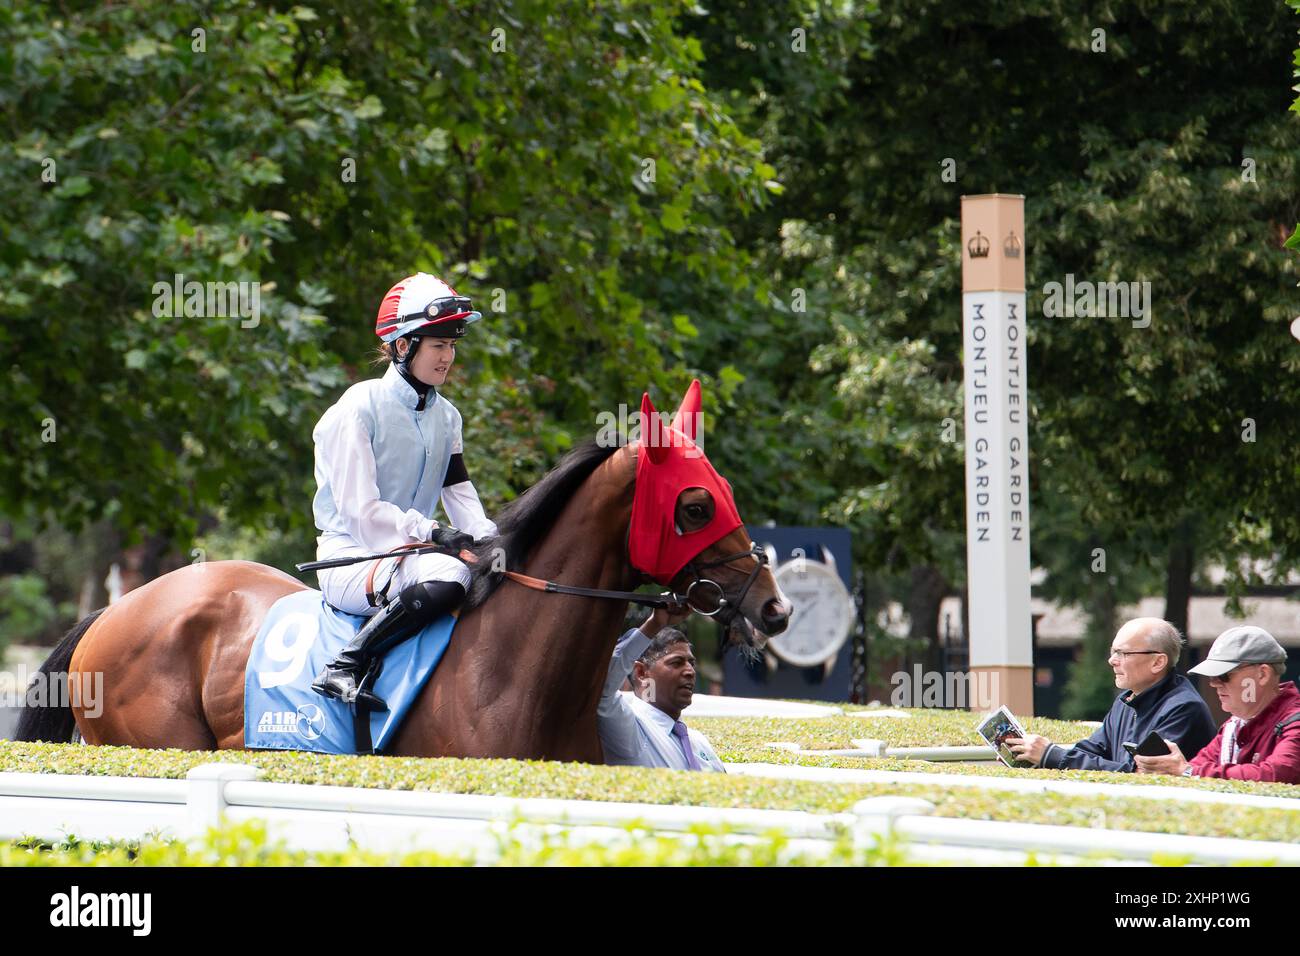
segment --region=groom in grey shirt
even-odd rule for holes
[[[690,643],[682,632],[668,625],[679,623],[690,613],[688,608],[657,609],[640,627],[627,631],[617,643],[597,710],[597,727],[607,764],[725,772],[723,765],[706,737],[698,731],[689,730],[680,719],[681,712],[692,702],[696,679],[695,660]],[[619,692],[624,681],[631,679],[632,695]]]

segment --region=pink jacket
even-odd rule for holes
[[[1240,728],[1237,741],[1239,749],[1236,763],[1221,763],[1221,751],[1225,724],[1212,741],[1190,760],[1195,776],[1246,780],[1280,782],[1294,784],[1300,783],[1300,720],[1287,724],[1278,734],[1277,725],[1294,715],[1300,714],[1300,693],[1292,681],[1280,685],[1277,697],[1262,711]]]

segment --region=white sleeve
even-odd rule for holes
[[[607,759],[613,757],[626,760],[636,758],[639,748],[639,728],[635,713],[619,689],[632,672],[633,665],[652,641],[635,627],[620,638],[613,654],[597,709],[597,730]]]
[[[355,413],[340,409],[331,421],[322,420],[317,437],[318,454],[338,512],[351,536],[365,548],[375,551],[389,551],[403,544],[427,541],[436,522],[413,509],[404,511],[397,506],[380,498],[377,482],[377,468],[369,436],[364,424]]]
[[[451,453],[452,455],[463,454],[463,419],[458,410],[452,408],[455,413],[454,418]]]
[[[467,480],[443,488],[441,497],[442,503],[450,522],[453,526],[477,539],[496,536],[498,532],[497,526],[487,516],[471,480]]]

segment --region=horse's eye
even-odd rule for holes
[[[704,510],[702,506],[697,504],[688,505],[687,511],[688,515],[694,518],[698,518],[703,516]]]

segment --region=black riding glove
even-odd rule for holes
[[[447,548],[457,553],[463,549],[473,548],[475,542],[472,536],[451,526],[441,526],[434,529],[430,538],[430,543]]]

